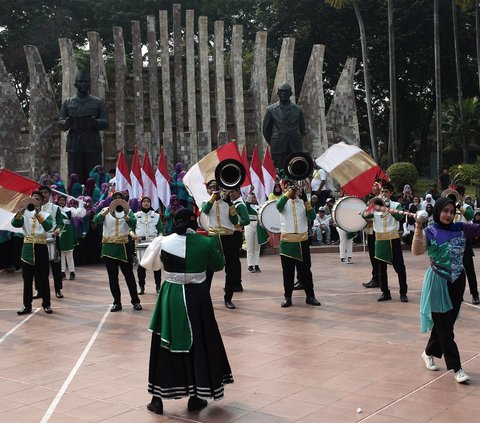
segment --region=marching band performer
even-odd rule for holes
[[[75,280],[75,267],[73,253],[74,248],[79,244],[71,221],[72,217],[82,218],[86,215],[86,211],[84,207],[84,202],[80,200],[78,208],[72,207],[66,207],[67,197],[64,195],[60,195],[57,200],[57,204],[60,208],[62,214],[63,224],[63,228],[59,235],[59,244],[61,252],[61,271],[62,279],[66,279],[66,266],[68,266],[70,280]]]
[[[240,196],[239,192],[232,191],[232,196],[228,195],[222,198],[221,193],[218,189],[216,180],[210,180],[207,184],[207,192],[211,195],[210,199],[202,204],[202,212],[208,217],[209,233],[210,236],[218,236],[220,239],[225,259],[225,288],[224,301],[226,309],[235,309],[236,307],[232,301],[234,290],[241,285],[241,269],[238,244],[234,240],[235,225],[239,225],[239,218],[236,207],[232,201],[237,200]],[[210,287],[213,276],[213,271],[208,268],[206,283]]]
[[[129,247],[128,235],[134,235],[136,220],[134,213],[125,206],[123,211],[113,210],[111,212],[109,207],[105,207],[94,217],[93,222],[98,225],[103,224],[103,230],[102,249],[101,256],[104,260],[108,275],[110,288],[114,301],[110,311],[117,312],[122,310],[121,295],[119,284],[119,269],[121,270],[127,284],[134,310],[141,311],[142,307],[137,293],[135,277],[133,271],[133,262],[132,253]],[[118,191],[112,195],[112,204],[114,200],[124,200],[124,195]]]
[[[433,223],[422,231],[422,224],[417,217],[411,252],[415,255],[420,255],[427,251],[430,258],[430,265],[424,276],[420,301],[421,332],[432,331],[424,351],[421,355],[428,370],[435,371],[439,369],[434,360],[444,356],[447,368],[453,370],[455,380],[459,383],[464,383],[471,378],[463,371],[459,351],[455,341],[454,328],[460,309],[465,289],[465,270],[462,263],[466,240],[480,236],[480,226],[461,222],[453,222],[456,212],[455,201],[447,196],[438,199],[435,204],[433,214]]]
[[[463,263],[469,287],[470,293],[472,296],[472,304],[476,305],[480,304],[476,273],[475,271],[473,259],[474,255],[473,247],[471,238],[466,240]],[[457,211],[455,215],[455,222],[471,223],[475,213],[472,206],[464,202],[465,187],[458,184],[455,188],[459,195],[457,207]]]
[[[281,230],[280,245],[280,254],[283,273],[284,297],[281,307],[285,308],[292,306],[292,294],[294,286],[295,267],[297,269],[298,279],[301,280],[306,294],[306,303],[310,305],[321,306],[320,302],[315,297],[311,267],[311,260],[308,236],[308,220],[315,220],[315,213],[304,192],[301,188],[294,185],[287,185],[284,193],[277,202],[277,208],[280,213]]]
[[[408,302],[407,292],[408,290],[406,271],[404,263],[401,242],[398,230],[399,222],[404,216],[398,213],[391,214],[388,212],[374,210],[375,205],[373,204],[362,212],[362,217],[366,220],[373,218],[373,228],[375,232],[375,257],[378,261],[380,284],[382,294],[377,301],[387,301],[392,299],[388,285],[387,264],[392,264],[398,276],[400,288],[400,300],[403,302]],[[394,190],[393,185],[388,182],[383,182],[381,189],[381,193],[383,201],[386,207],[400,211],[402,210],[401,204],[390,200]]]
[[[141,242],[149,242],[159,235],[164,233],[164,228],[159,214],[154,211],[151,206],[151,198],[144,196],[141,201],[141,209],[135,214],[136,220],[135,236],[131,236]],[[137,272],[139,288],[138,294],[143,295],[145,291],[145,287],[146,269],[139,264],[138,263]],[[157,292],[159,292],[161,283],[161,270],[154,271],[154,278]]]
[[[153,398],[146,408],[157,414],[163,414],[163,399],[173,399],[188,397],[188,411],[203,409],[207,404],[207,398],[220,399],[224,396],[224,385],[233,383],[232,373],[215,317],[206,277],[207,266],[215,272],[223,268],[224,262],[218,237],[207,237],[195,233],[197,226],[196,216],[193,211],[183,208],[176,213],[174,219],[174,233],[164,237],[161,241],[160,258],[164,268],[165,280],[161,288],[149,328],[152,332],[149,366],[148,389]],[[149,268],[156,268],[148,263],[143,263]]]
[[[235,207],[238,217],[238,224],[234,225],[235,229],[233,236],[237,253],[234,263],[235,267],[234,273],[238,273],[238,284],[233,287],[234,292],[243,292],[241,273],[240,251],[242,247],[243,241],[244,228],[249,227],[250,225],[250,217],[246,205],[241,196],[240,189],[238,188],[230,191],[229,196]]]
[[[23,307],[17,311],[17,315],[24,315],[32,312],[32,285],[34,276],[39,289],[39,293],[42,298],[42,306],[47,315],[53,312],[51,308],[50,289],[48,277],[49,275],[49,264],[47,242],[47,234],[54,226],[52,217],[48,213],[41,211],[41,206],[44,198],[42,193],[35,190],[32,194],[33,199],[37,202],[35,206],[29,205],[25,208],[20,208],[11,221],[12,227],[23,228],[24,238],[21,257],[22,263],[22,275],[24,284],[23,293]]]
[[[248,271],[252,273],[257,272],[262,272],[259,266],[260,246],[268,241],[268,235],[264,228],[258,225],[258,212],[259,208],[256,195],[252,192],[247,196],[246,205],[250,220],[250,224],[245,227],[245,234],[247,258]]]
[[[41,208],[42,211],[51,215],[54,223],[52,229],[48,232],[47,237],[51,239],[55,239],[55,247],[56,253],[54,259],[50,259],[50,265],[54,282],[55,294],[57,298],[63,298],[64,296],[62,292],[63,286],[61,271],[61,255],[59,250],[58,237],[64,227],[62,214],[59,207],[53,203],[51,196],[52,192],[50,187],[45,185],[39,187],[38,191],[42,193],[43,197],[43,202]],[[33,298],[38,298],[38,294],[33,296]]]

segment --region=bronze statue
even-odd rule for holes
[[[282,168],[285,160],[292,152],[302,152],[302,145],[301,141],[305,134],[305,122],[303,109],[299,106],[290,101],[292,90],[290,85],[285,83],[280,86],[277,92],[280,101],[268,106],[263,122],[263,134],[267,143],[269,144],[272,157],[275,166],[278,170]]]
[[[59,128],[63,131],[68,131],[66,150],[68,153],[68,169],[69,175],[73,173],[78,174],[80,182],[84,183],[88,177],[90,170],[102,162],[102,144],[99,131],[107,128],[108,124],[107,115],[104,100],[89,94],[90,86],[90,75],[85,71],[81,71],[76,75],[75,84],[74,84],[77,89],[77,94],[65,100],[61,108],[58,124]]]

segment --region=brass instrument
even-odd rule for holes
[[[307,153],[299,152],[290,154],[285,160],[283,166],[285,174],[289,179],[293,181],[293,188],[298,189],[305,189],[307,192],[311,184],[305,181],[312,176],[314,167],[313,159]]]
[[[39,201],[32,197],[27,197],[23,199],[22,199],[19,204],[19,211],[27,210],[29,211],[33,211],[38,208],[40,207]]]
[[[218,164],[215,169],[215,178],[217,185],[223,192],[223,196],[225,197],[229,195],[231,191],[235,190],[241,187],[246,177],[246,172],[245,168],[242,163],[237,160],[233,159],[225,159]]]
[[[456,190],[451,188],[447,188],[446,190],[442,191],[441,196],[442,197],[447,197],[451,199],[457,204],[460,202],[460,195]]]
[[[122,199],[116,199],[111,202],[109,206],[109,211],[113,217],[118,218],[122,218],[129,213],[129,206],[128,202]],[[115,212],[120,213],[124,212],[124,215],[120,217],[117,217]]]

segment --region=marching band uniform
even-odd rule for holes
[[[49,257],[54,283],[55,294],[57,298],[63,298],[62,290],[63,286],[61,271],[61,255],[59,246],[57,233],[60,233],[63,229],[64,224],[63,221],[63,217],[59,207],[50,200],[51,189],[46,186],[40,186],[39,191],[49,200],[42,205],[40,210],[52,216],[53,222],[53,227],[47,234],[47,239],[55,239],[55,249],[56,253],[53,259]],[[48,189],[48,198],[46,193]],[[35,298],[39,296],[38,295],[33,297]]]
[[[148,210],[149,211],[140,210],[135,214],[136,220],[136,224],[135,233],[138,238],[139,242],[149,242],[159,235],[164,233],[164,228],[159,214],[152,209]],[[137,269],[138,283],[140,288],[138,293],[141,295],[145,293],[145,287],[146,269],[139,264],[138,265]],[[156,270],[154,273],[154,278],[157,292],[159,291],[161,283],[161,270]],[[144,197],[142,200],[144,199],[149,197]]]
[[[175,233],[164,237],[161,241],[160,259],[163,264],[165,280],[162,285],[149,328],[152,333],[149,368],[148,390],[153,396],[151,403],[146,406],[149,410],[158,414],[163,414],[163,399],[176,399],[189,396],[188,411],[204,408],[207,404],[206,398],[221,399],[224,394],[224,384],[233,383],[232,373],[215,317],[206,279],[206,268],[216,271],[223,269],[224,261],[218,236],[207,237],[195,233],[196,223],[195,214],[187,209],[182,209],[175,216]]]
[[[69,277],[70,281],[75,279],[75,267],[73,253],[74,248],[79,244],[71,220],[74,217],[82,218],[86,215],[86,211],[82,201],[80,208],[68,207],[60,208],[63,220],[63,228],[59,238],[59,244],[61,252],[61,266],[62,278],[64,278],[67,264],[70,273]]]
[[[258,225],[258,212],[259,206],[250,202],[251,201],[248,195],[246,205],[250,220],[250,224],[245,227],[245,234],[247,257],[247,263],[249,272],[260,272],[259,264],[260,250],[260,246],[268,241],[268,235],[264,228]]]
[[[18,212],[11,221],[12,227],[23,228],[24,238],[21,257],[22,263],[22,275],[24,284],[23,295],[23,308],[16,312],[20,315],[32,312],[32,301],[33,297],[32,288],[34,277],[38,287],[39,293],[42,298],[42,306],[47,314],[52,314],[49,282],[48,278],[49,274],[47,239],[47,232],[51,230],[53,226],[53,219],[48,213],[41,211],[31,211],[25,210],[23,214]]]
[[[128,236],[130,231],[135,232],[136,219],[134,214],[130,209],[127,214],[115,211],[116,218],[109,212],[109,208],[104,208],[94,217],[93,222],[96,224],[103,224],[103,233],[101,257],[104,259],[109,279],[110,288],[114,301],[111,311],[116,312],[122,310],[121,295],[118,276],[120,268],[125,279],[134,309],[138,311],[142,309],[136,288],[136,283],[133,271],[133,263],[132,254],[128,244],[129,243]],[[119,196],[119,193],[114,194]]]
[[[480,304],[476,273],[474,266],[473,258],[475,255],[473,249],[472,239],[466,238],[465,249],[463,259],[463,264],[469,287],[470,293],[472,296],[472,303],[476,305]],[[471,223],[475,214],[474,210],[470,205],[463,202],[464,191],[464,187],[457,186],[457,190],[462,198],[461,207],[457,209],[454,222]]]
[[[401,242],[398,230],[399,226],[398,222],[402,220],[403,215],[398,213],[391,214],[383,211],[374,211],[368,209],[362,212],[362,217],[369,219],[373,218],[373,228],[375,232],[375,257],[378,261],[380,284],[382,294],[377,301],[386,301],[391,300],[391,294],[388,285],[387,264],[392,264],[398,276],[400,288],[400,298],[402,302],[408,302],[407,292],[408,290],[406,271],[404,263]],[[387,207],[401,211],[402,207],[399,202],[390,201],[388,195],[386,203]],[[390,192],[390,196],[393,192],[393,187],[389,184],[383,184],[382,189],[382,193],[386,190]]]
[[[375,257],[375,232],[373,229],[373,220],[368,218],[367,222],[367,226],[363,230],[367,238],[367,242],[370,262],[372,267],[372,276],[371,280],[367,282],[362,284],[365,288],[378,288],[380,285],[379,269],[379,265],[378,261]],[[371,194],[368,195],[366,199],[367,202],[378,195],[380,191],[380,181],[376,180],[373,185]]]
[[[306,303],[312,305],[321,306],[320,302],[315,298],[311,268],[311,260],[308,236],[308,220],[315,220],[315,212],[309,202],[296,197],[296,190],[288,190],[277,202],[277,208],[280,213],[281,230],[280,245],[280,254],[283,273],[284,295],[285,298],[281,305],[284,308],[292,305],[292,294],[294,287],[294,282],[295,268],[297,269],[298,279],[302,282],[306,295]]]
[[[239,219],[238,224],[235,225],[235,230],[233,235],[234,243],[235,243],[236,259],[234,262],[234,269],[232,272],[235,274],[239,274],[237,278],[238,282],[234,287],[234,292],[242,292],[243,290],[241,274],[240,249],[241,250],[243,242],[243,229],[250,226],[250,217],[245,203],[241,197],[239,198],[233,201],[233,205],[234,205]]]
[[[235,225],[239,225],[239,218],[236,207],[233,203],[230,204],[225,201],[215,192],[208,201],[202,204],[202,211],[208,217],[209,235],[213,237],[219,237],[222,247],[225,260],[225,293],[224,298],[225,306],[230,309],[234,309],[235,305],[231,302],[233,295],[234,289],[241,284],[239,252],[238,244],[234,239]],[[208,267],[206,281],[209,288],[213,277],[213,270]]]

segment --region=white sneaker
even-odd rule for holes
[[[463,369],[461,369],[454,373],[454,377],[457,382],[459,383],[463,383],[470,380],[470,377],[466,374],[464,373]]]
[[[424,350],[421,356],[423,359],[425,363],[427,369],[431,371],[435,371],[439,370],[439,367],[435,364],[434,359],[434,357],[430,355],[427,355]]]

